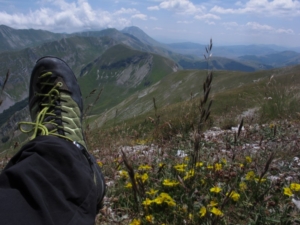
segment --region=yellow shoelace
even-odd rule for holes
[[[35,122],[20,122],[19,125],[19,129],[24,133],[29,133],[33,132],[33,134],[30,139],[34,139],[36,136],[41,135],[51,135],[63,138],[72,141],[71,139],[63,135],[58,134],[57,132],[58,128],[64,128],[55,123],[55,118],[56,114],[54,112],[54,108],[60,107],[54,104],[59,98],[60,94],[58,88],[62,86],[61,82],[56,83],[54,86],[53,85],[53,83],[41,82],[42,87],[41,88],[42,90],[45,86],[49,85],[53,86],[54,87],[46,94],[34,93],[37,95],[41,97],[43,97],[44,101],[46,97],[48,102],[49,103],[42,103],[41,106],[43,107],[42,109],[38,114],[36,118]],[[52,75],[51,71],[43,74],[38,78],[44,78],[44,77]],[[46,116],[52,116],[53,118],[52,120],[45,122],[44,120]],[[47,125],[53,126],[56,128],[49,130],[51,131],[48,130]],[[27,129],[22,128],[23,125],[31,126],[31,128]]]

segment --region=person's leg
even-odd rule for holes
[[[57,225],[76,224],[80,225],[89,224],[94,224],[98,201],[100,196],[96,189],[93,178],[93,170],[84,153],[85,149],[81,150],[72,143],[60,138],[49,136],[39,136],[25,145],[10,161],[0,176],[0,224],[26,224]]]
[[[33,132],[32,141],[28,142],[12,159],[0,175],[0,224],[93,224],[97,211],[104,196],[105,190],[104,180],[99,167],[92,156],[88,152],[82,128],[82,116],[83,104],[80,89],[74,74],[65,62],[55,57],[45,57],[38,60],[32,71],[29,90],[29,106],[32,122],[22,122],[20,127],[23,132]],[[29,130],[24,130],[24,125],[31,126]]]

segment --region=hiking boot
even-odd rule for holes
[[[82,127],[82,116],[83,106],[80,88],[73,72],[67,64],[61,59],[54,57],[43,57],[37,61],[35,66],[32,71],[29,90],[29,106],[32,122],[21,122],[21,131],[28,133],[33,131],[32,139],[41,135],[51,135],[66,139],[67,140],[78,143],[87,149]],[[28,124],[34,126],[29,130],[22,129],[23,124]]]
[[[50,135],[65,139],[72,142],[81,150],[93,170],[93,180],[96,186],[97,196],[97,209],[101,208],[101,204],[105,194],[105,187],[104,178],[98,165],[94,157],[88,153],[82,127],[82,123],[83,105],[81,93],[77,80],[73,72],[67,64],[59,58],[47,56],[42,58],[37,61],[31,75],[29,91],[29,106],[32,122],[20,122],[19,125],[21,131],[25,133],[33,132],[31,139],[33,139],[37,136],[46,136]],[[28,125],[33,127],[29,130],[23,129],[23,125]]]

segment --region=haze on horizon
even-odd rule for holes
[[[153,38],[163,43],[184,42],[193,42],[206,44],[212,37],[216,45],[263,44],[271,44],[289,47],[300,47],[300,0],[232,0],[224,1],[218,0],[204,1],[200,3],[196,0],[81,0],[0,0],[0,24],[19,29],[26,29],[30,28],[48,30],[53,32],[68,33],[91,30],[99,30],[111,27],[120,30],[129,26],[137,26]]]

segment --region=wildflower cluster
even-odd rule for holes
[[[138,203],[140,212],[135,215],[130,224],[202,224],[210,223],[213,221],[218,224],[235,223],[242,220],[249,220],[254,221],[258,213],[264,212],[268,209],[268,215],[274,217],[278,216],[277,212],[288,210],[281,207],[278,200],[274,201],[270,196],[274,196],[278,192],[276,188],[270,188],[274,183],[268,179],[266,172],[256,170],[254,166],[255,160],[250,155],[244,155],[233,160],[225,156],[221,156],[218,161],[213,161],[208,158],[207,162],[202,161],[198,161],[193,164],[191,158],[193,157],[179,158],[174,160],[155,158],[149,163],[137,165],[132,164],[134,172],[134,179],[137,190],[132,189],[133,184],[129,177],[129,171],[126,172],[126,167],[119,170],[120,182],[124,184],[123,195],[123,201],[127,200],[127,207],[135,208]],[[284,196],[291,196],[300,193],[300,184],[296,183],[292,183],[288,186],[283,187],[281,194],[277,198],[284,202],[285,200]],[[138,202],[134,203],[134,195],[138,195]],[[243,217],[247,211],[247,218]],[[252,207],[256,204],[256,208]]]

